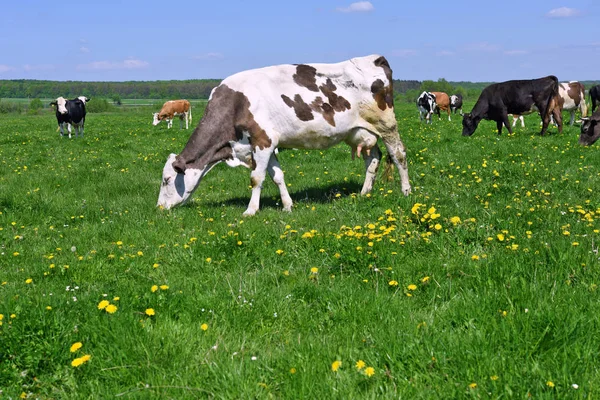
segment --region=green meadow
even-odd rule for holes
[[[282,212],[278,190],[271,181],[265,181],[259,213],[253,217],[241,217],[250,198],[249,170],[218,165],[209,173],[187,205],[167,211],[156,208],[162,169],[169,152],[180,153],[192,131],[151,125],[150,109],[87,114],[84,138],[60,138],[54,115],[0,114],[0,398],[82,399],[293,398],[396,398],[415,399],[488,398],[592,398],[600,396],[600,268],[598,250],[600,234],[600,146],[583,147],[578,144],[579,126],[566,126],[562,135],[553,126],[546,137],[539,136],[539,117],[526,117],[527,128],[516,127],[515,134],[498,136],[493,122],[482,122],[472,137],[461,137],[461,117],[421,124],[414,104],[398,104],[396,111],[400,134],[406,146],[413,194],[402,196],[398,174],[390,181],[381,170],[371,196],[359,196],[365,171],[362,159],[353,160],[345,144],[325,151],[284,150],[278,154],[295,207],[291,213]],[[194,108],[194,127],[202,114],[202,106]]]

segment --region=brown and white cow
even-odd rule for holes
[[[586,117],[582,118],[581,132],[579,140],[579,144],[588,146],[596,142],[600,137],[600,109],[593,113],[591,117]]]
[[[569,82],[564,82],[559,84],[560,105],[562,109],[570,112],[570,125],[572,126],[574,122],[576,109],[579,109],[582,117],[586,117],[587,113],[587,106],[585,98],[585,89],[584,85],[576,81],[571,81]]]
[[[203,117],[179,155],[170,154],[164,167],[157,206],[169,209],[188,200],[203,178],[216,164],[225,161],[231,167],[241,165],[251,169],[250,177],[252,189],[250,201],[244,215],[254,215],[259,208],[260,193],[267,172],[279,188],[284,211],[291,211],[293,203],[286,186],[283,173],[275,153],[275,148],[326,149],[343,141],[365,159],[366,175],[361,194],[371,192],[382,155],[377,142],[381,139],[387,149],[389,156],[400,173],[402,192],[407,196],[411,190],[407,169],[406,152],[398,132],[393,99],[392,71],[384,56],[371,55],[333,64],[286,64],[241,72],[225,79],[212,91]]]
[[[162,120],[166,120],[168,129],[172,127],[172,122],[175,116],[179,114],[180,124],[180,129],[182,129],[182,123],[184,119],[186,124],[186,129],[188,129],[188,121],[191,125],[192,119],[192,114],[190,102],[186,100],[172,100],[165,102],[159,113],[153,113],[153,125],[155,126],[159,124]]]
[[[449,96],[443,92],[431,92],[435,97],[435,102],[436,104],[435,113],[437,113],[439,121],[441,119],[440,110],[447,112],[448,116],[448,120],[451,121],[451,117],[450,100]]]

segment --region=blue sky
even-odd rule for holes
[[[353,57],[377,53],[386,56],[392,67],[395,79],[489,81],[532,78],[553,74],[563,81],[600,79],[600,0],[492,1],[471,0],[437,1],[376,0],[355,2],[350,0],[254,1],[230,0],[204,1],[146,1],[110,0],[71,2],[22,0],[3,3],[0,30],[0,79],[27,79],[109,81],[223,78],[241,70],[286,63],[337,62]]]

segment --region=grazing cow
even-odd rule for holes
[[[78,98],[71,100],[67,100],[60,96],[49,104],[57,107],[56,116],[60,131],[61,138],[64,134],[64,126],[66,123],[69,137],[71,139],[71,125],[75,126],[75,133],[77,138],[80,131],[83,138],[84,133],[84,127],[86,112],[85,104],[91,100],[84,96],[79,96]]]
[[[252,216],[259,210],[260,193],[267,171],[279,189],[284,211],[291,211],[292,201],[285,184],[283,172],[274,152],[275,148],[325,149],[342,142],[348,144],[353,152],[364,157],[366,172],[361,194],[366,194],[371,191],[382,155],[377,143],[380,138],[388,150],[388,167],[393,160],[400,173],[402,192],[407,196],[410,191],[405,148],[400,138],[394,113],[392,71],[384,56],[372,55],[333,64],[315,64],[281,65],[240,72],[225,79],[212,91],[203,117],[179,155],[170,154],[164,167],[157,206],[167,209],[187,201],[204,176],[218,163],[224,161],[231,167],[242,165],[252,170],[250,176],[252,191],[250,202],[243,215]]]
[[[462,108],[463,104],[463,100],[462,95],[458,94],[450,96],[450,107],[452,112],[455,113],[459,110],[460,110],[460,115],[463,115],[463,111]]]
[[[438,116],[438,120],[441,120],[440,110],[446,111],[448,116],[448,120],[451,121],[450,101],[449,97],[446,93],[442,92],[431,92],[435,97],[435,102],[436,106],[435,108],[435,112]]]
[[[522,115],[535,111],[539,111],[543,122],[540,134],[544,135],[547,130],[551,115],[553,115],[559,127],[559,131],[562,132],[562,117],[560,111],[558,93],[558,80],[554,75],[542,78],[530,80],[515,80],[498,83],[487,86],[482,92],[471,113],[463,114],[463,136],[471,136],[482,119],[496,121],[499,136],[501,134],[503,124],[512,135],[512,130],[508,120],[508,114],[515,114]]]
[[[585,99],[585,89],[584,85],[576,81],[560,83],[559,87],[560,103],[559,103],[562,109],[570,112],[570,125],[573,125],[575,118],[575,111],[579,109],[583,118],[587,115],[587,107]]]
[[[598,104],[600,104],[600,85],[596,85],[589,90],[590,98],[591,96],[592,108],[592,112],[594,112]]]
[[[579,140],[579,144],[588,146],[596,142],[600,137],[600,109],[593,113],[591,117],[583,118],[582,119],[581,131]]]
[[[425,91],[417,98],[417,106],[419,110],[419,116],[421,121],[425,120],[427,123],[431,123],[431,116],[435,110],[436,104],[436,100],[435,96],[430,92]]]
[[[175,116],[179,114],[180,124],[180,129],[182,129],[182,123],[185,119],[186,129],[188,129],[188,123],[192,123],[192,114],[190,102],[186,100],[172,100],[164,103],[159,113],[153,113],[153,125],[155,126],[159,124],[162,120],[166,120],[168,129],[172,127],[172,122]]]

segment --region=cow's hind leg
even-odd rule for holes
[[[273,153],[270,158],[268,163],[267,170],[274,183],[278,186],[283,206],[283,210],[290,212],[292,207],[293,203],[286,186],[284,179],[284,175],[277,158],[275,153]]]
[[[259,208],[260,202],[260,196],[262,187],[274,148],[267,148],[260,150],[257,146],[253,152],[254,167],[251,173],[251,180],[252,192],[250,201],[247,210],[242,214],[245,216],[251,216],[255,215]]]
[[[401,178],[401,187],[403,194],[407,196],[411,192],[411,188],[409,180],[405,147],[401,140],[397,128],[381,136],[388,152],[388,156],[397,167]]]
[[[69,123],[67,123],[67,127],[69,139],[73,138],[72,137],[71,134],[71,124]]]
[[[364,149],[362,151],[363,157],[365,161],[365,167],[366,171],[365,176],[365,180],[361,191],[361,195],[365,195],[371,191],[375,180],[382,156],[382,154],[376,142],[375,144],[370,150]]]

